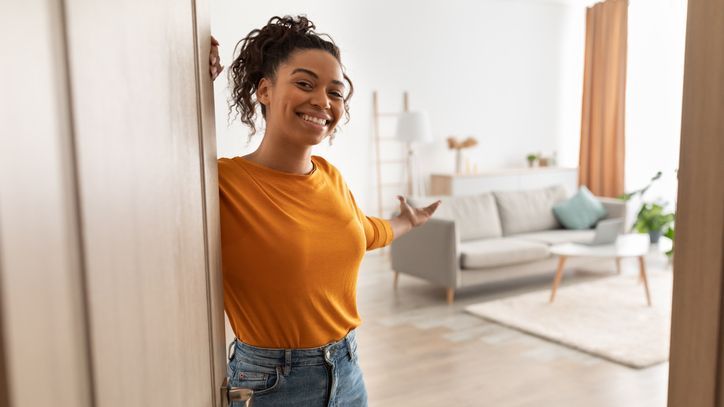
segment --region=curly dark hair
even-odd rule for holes
[[[344,100],[345,119],[349,121],[349,101],[353,93],[353,86],[351,81],[344,71],[341,61],[339,49],[329,35],[315,33],[316,26],[305,16],[288,16],[280,17],[276,16],[271,18],[264,27],[252,30],[248,35],[237,43],[234,50],[234,55],[239,51],[228,71],[229,80],[232,90],[229,102],[229,118],[236,112],[242,122],[251,128],[249,138],[256,133],[255,121],[257,100],[255,95],[261,79],[265,77],[275,81],[278,66],[286,61],[294,51],[308,49],[320,49],[328,52],[336,58],[343,70],[344,79],[349,85],[349,91]],[[260,103],[262,116],[266,119],[266,107]]]

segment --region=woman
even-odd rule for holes
[[[424,224],[438,207],[439,201],[423,209],[412,208],[400,196],[400,215],[388,220],[364,216],[337,169],[321,157],[311,155],[312,147],[335,135],[342,116],[348,113],[348,101],[352,94],[352,83],[342,70],[339,48],[313,31],[316,27],[305,17],[274,17],[261,29],[254,30],[238,44],[239,52],[229,70],[232,93],[231,106],[254,134],[257,102],[265,123],[263,140],[257,150],[243,157],[219,159],[220,216],[225,309],[236,337],[228,366],[229,386],[253,389],[253,406],[366,406],[367,396],[356,352],[355,329],[361,322],[356,305],[356,283],[359,266],[365,251],[385,246],[414,227]],[[210,72],[213,79],[223,69],[218,59],[218,43],[212,39]]]

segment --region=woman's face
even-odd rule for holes
[[[257,100],[266,107],[266,129],[265,136],[278,137],[289,143],[308,146],[318,144],[334,130],[344,112],[344,103],[345,87],[341,68],[335,57],[323,50],[314,49],[294,51],[286,62],[278,67],[275,83],[267,78],[261,79],[257,92]]]

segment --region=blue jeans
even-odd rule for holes
[[[324,406],[367,407],[367,395],[362,373],[358,363],[355,331],[353,330],[340,340],[317,348],[293,349],[270,349],[251,346],[236,339],[230,344],[230,358],[227,369],[230,386],[250,389],[254,391],[251,405],[255,407],[286,406],[320,407]],[[231,407],[243,407],[245,402],[233,402]]]

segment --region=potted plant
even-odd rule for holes
[[[643,197],[646,192],[657,180],[661,178],[663,172],[659,171],[651,178],[649,183],[644,187],[640,189],[631,192],[625,193],[617,198],[626,201],[630,201],[633,197],[637,196]]]
[[[659,203],[645,203],[642,206],[637,215],[636,220],[633,226],[633,229],[641,233],[649,233],[651,243],[657,243],[664,230],[674,222],[674,213],[666,212],[664,210],[664,206]]]
[[[671,240],[672,244],[671,249],[665,253],[669,259],[670,264],[673,260],[674,247],[675,233],[674,224],[671,224],[666,230],[663,235]]]
[[[462,150],[464,149],[473,147],[478,144],[477,140],[473,136],[468,137],[464,140],[458,140],[455,136],[451,136],[447,138],[448,148],[456,150],[455,162],[456,174],[462,174]]]
[[[528,165],[529,167],[533,167],[535,163],[535,162],[538,158],[539,157],[535,154],[531,153],[526,156],[527,162],[528,160]]]

